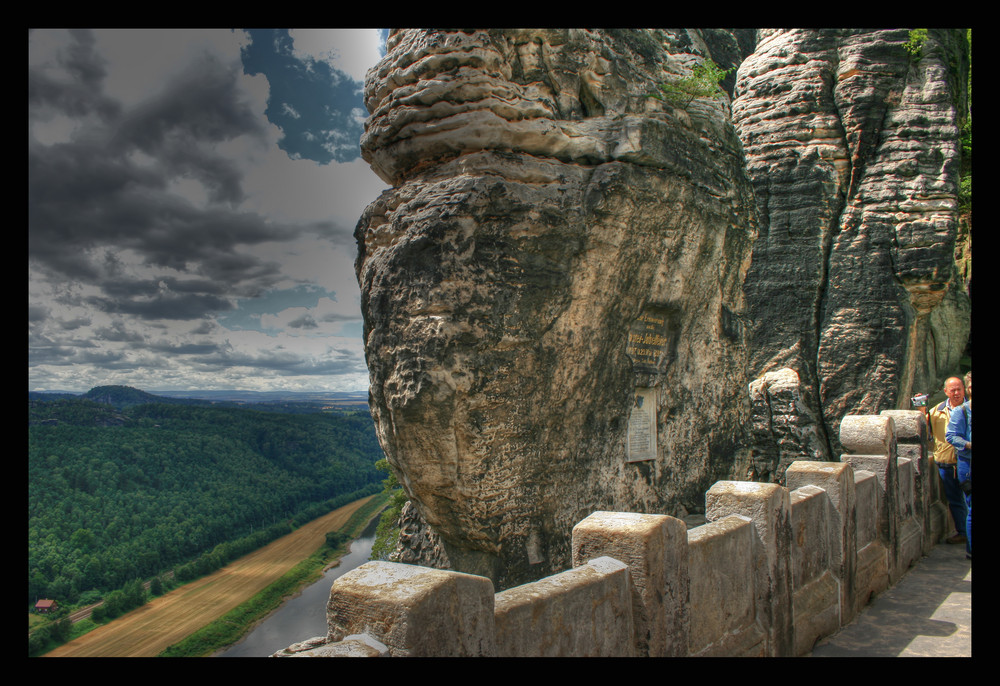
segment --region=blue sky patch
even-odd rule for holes
[[[222,326],[231,330],[241,330],[270,331],[261,326],[261,314],[271,314],[275,315],[291,307],[315,308],[322,296],[337,301],[336,294],[314,285],[301,285],[294,288],[268,291],[256,298],[238,300],[235,309],[219,315],[216,320]]]
[[[308,159],[324,164],[332,162],[348,162],[360,157],[359,143],[363,128],[364,106],[360,84],[326,62],[300,58],[294,54],[292,39],[287,29],[253,29],[247,31],[253,41],[241,51],[245,74],[252,75],[263,74],[271,85],[266,112],[267,119],[282,130],[284,136],[278,144],[290,157]]]

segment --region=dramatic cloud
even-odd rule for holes
[[[149,389],[219,388],[358,389],[366,387],[352,232],[359,213],[384,187],[358,156],[363,117],[361,94],[363,71],[377,60],[384,36],[376,31],[35,31],[29,33],[29,388],[84,390],[101,383],[123,383]]]

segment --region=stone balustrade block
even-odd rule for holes
[[[629,565],[633,592],[633,613],[636,622],[637,654],[657,657],[682,656],[687,654],[689,625],[688,612],[689,587],[687,529],[683,521],[670,516],[612,512],[594,512],[575,526],[572,534],[574,567],[596,556],[610,556]]]
[[[764,571],[755,580],[760,620],[768,635],[768,654],[775,656],[793,655],[792,603],[790,503],[788,489],[775,484],[732,481],[718,481],[706,492],[706,516],[711,522],[732,514],[748,516],[755,524],[755,532],[760,544],[759,554],[763,556],[763,562],[756,566]]]
[[[791,490],[813,485],[825,491],[830,509],[829,524],[831,570],[839,582],[841,597],[841,623],[847,623],[854,618],[853,598],[855,591],[858,541],[857,500],[854,469],[846,462],[837,463],[808,461],[799,461],[792,464],[786,473],[786,484]],[[871,503],[874,528],[876,500]],[[876,535],[873,528],[872,539]]]
[[[887,455],[891,452],[895,453],[896,436],[893,418],[888,416],[862,415],[847,415],[842,419],[840,427],[840,441],[846,451],[854,454],[877,455]]]
[[[337,579],[332,586],[327,609],[329,642],[340,641],[351,634],[367,634],[386,646],[391,656],[495,656],[494,588],[490,579],[461,573],[382,561],[367,563]]]
[[[752,519],[739,515],[731,515],[688,531],[690,583],[690,612],[689,655],[701,657],[727,656],[762,657],[767,655],[768,634],[757,618],[754,579],[757,573],[755,549],[756,535]]]
[[[636,656],[631,583],[627,565],[610,557],[599,557],[573,569],[504,591],[496,595],[495,616],[497,635],[497,649],[499,657],[632,657]]]
[[[897,441],[901,443],[907,443],[926,444],[929,436],[929,427],[923,412],[916,410],[882,410],[878,416],[892,417],[894,424]]]

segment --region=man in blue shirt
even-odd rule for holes
[[[971,370],[965,377],[966,394],[968,398],[961,406],[952,412],[946,432],[946,440],[955,447],[958,466],[958,479],[960,483],[969,482],[969,487],[965,491],[965,497],[968,511],[966,524],[967,550],[967,557],[971,560],[972,530],[971,476],[972,444]]]

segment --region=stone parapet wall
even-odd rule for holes
[[[711,522],[691,530],[688,536],[691,584],[689,603],[691,622],[688,654],[696,656],[761,656],[766,654],[766,637],[762,629],[752,585],[746,582],[755,578],[754,562],[757,555],[754,526],[749,518],[738,515],[731,515],[715,522]]]
[[[793,654],[802,654],[809,651],[818,638],[835,632],[841,626],[843,567],[834,565],[835,546],[840,542],[833,529],[835,515],[826,491],[814,485],[806,485],[792,492],[790,496],[792,511],[791,519],[793,534],[796,544],[792,546],[791,567],[793,622]]]
[[[504,657],[558,657],[568,655],[588,655],[598,657],[632,657],[636,655],[635,624],[632,612],[632,586],[627,565],[613,558],[602,557],[591,560],[579,567],[501,592],[495,596],[495,615],[497,635],[497,655]]]
[[[935,515],[926,451],[920,442],[902,458],[897,455],[898,428],[927,437],[921,413],[904,411],[882,416],[847,416],[842,423],[840,441],[848,452],[837,462],[797,461],[788,466],[785,485],[720,480],[706,494],[706,524],[687,531],[681,520],[664,515],[596,511],[577,524],[572,533],[573,569],[495,594],[488,578],[387,562],[370,562],[334,582],[328,607],[329,633],[325,640],[305,641],[278,655],[503,656],[788,656],[807,654],[816,641],[850,622],[871,598],[893,584],[936,540],[936,532],[924,524]]]

